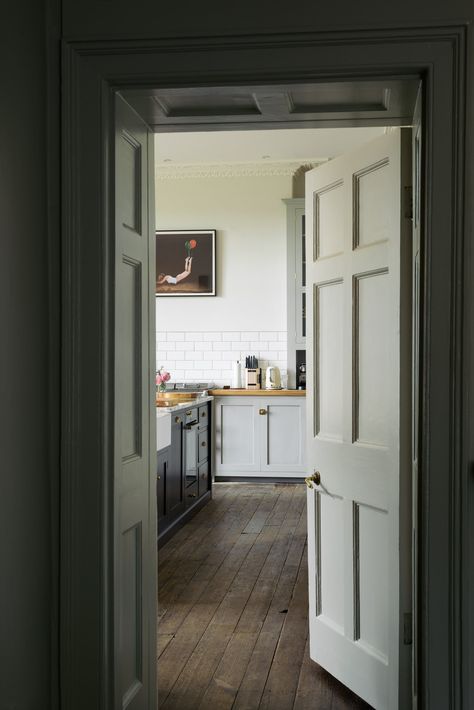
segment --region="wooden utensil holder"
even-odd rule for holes
[[[245,368],[245,388],[251,390],[257,390],[261,389],[261,368]]]

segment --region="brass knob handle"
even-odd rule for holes
[[[259,414],[261,415],[265,415],[267,414],[267,410],[263,408],[259,409]]]
[[[180,424],[181,422],[181,418],[177,416],[175,418],[175,422],[176,424]]]
[[[201,413],[201,417],[205,417],[206,416],[206,412],[204,411]]]
[[[206,442],[204,440],[201,444],[202,447],[205,447],[206,446]]]
[[[186,410],[186,415],[189,416],[192,414],[192,410],[188,410],[187,412]]]
[[[161,476],[159,474],[157,477],[157,480],[161,480]]]
[[[321,476],[319,471],[314,471],[314,473],[310,476],[305,478],[305,482],[308,488],[313,488],[313,484],[317,485],[318,487],[321,483]]]

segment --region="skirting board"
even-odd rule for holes
[[[275,484],[286,483],[304,483],[304,477],[260,477],[238,476],[216,476],[213,483],[271,483]]]

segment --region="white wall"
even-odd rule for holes
[[[237,176],[165,178],[156,180],[156,229],[195,229],[212,228],[217,230],[216,259],[217,297],[175,297],[157,298],[157,366],[164,365],[170,369],[174,380],[211,380],[219,384],[230,384],[230,359],[254,353],[267,363],[277,364],[282,370],[286,370],[286,211],[282,198],[291,197],[292,175],[241,175]],[[186,349],[176,347],[179,342],[187,343]],[[173,350],[186,357],[172,357]],[[190,352],[199,353],[195,359]],[[210,343],[204,350],[204,342]]]

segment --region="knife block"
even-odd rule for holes
[[[261,368],[245,368],[245,388],[251,390],[257,390],[261,389]]]

